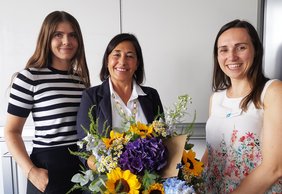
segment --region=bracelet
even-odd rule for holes
[[[29,177],[31,170],[36,166],[33,165],[29,170],[27,174],[27,179],[29,179]]]

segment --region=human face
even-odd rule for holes
[[[69,22],[62,22],[57,26],[56,31],[55,31],[51,40],[52,60],[52,66],[57,69],[62,70],[68,70],[70,65],[71,60],[75,55],[77,51],[78,45],[77,36]]]
[[[225,74],[231,79],[247,79],[247,73],[251,66],[253,62],[254,58],[254,48],[249,35],[245,28],[230,28],[221,34],[219,38],[217,43],[218,49],[218,57],[217,57],[220,67]]]
[[[108,58],[108,67],[109,73],[111,77],[111,81],[115,84],[116,83],[131,83],[135,72],[137,69],[137,59],[135,47],[133,45],[130,41],[123,41],[117,45],[109,55]]]

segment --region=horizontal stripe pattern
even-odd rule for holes
[[[75,127],[76,123],[76,117],[80,102],[82,93],[85,87],[81,82],[79,77],[75,75],[71,75],[61,71],[57,71],[51,68],[43,68],[41,69],[31,68],[26,70],[21,71],[14,80],[11,90],[8,107],[8,113],[25,118],[31,113],[34,121],[35,129],[35,135],[33,141],[34,147],[42,148],[68,145],[76,143],[77,139],[77,135]]]

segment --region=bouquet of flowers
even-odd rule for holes
[[[120,129],[114,129],[110,131],[109,137],[105,137],[98,133],[98,129],[97,122],[93,118],[90,110],[88,115],[91,122],[89,129],[83,128],[88,135],[82,140],[77,143],[80,148],[84,148],[83,152],[70,152],[83,158],[87,161],[88,169],[83,168],[80,172],[74,175],[71,181],[76,183],[69,193],[76,189],[81,189],[90,191],[94,193],[116,194],[127,193],[137,194],[141,193],[145,194],[162,193],[170,194],[185,193],[201,193],[202,183],[201,175],[204,165],[195,158],[195,153],[192,149],[193,145],[188,143],[190,137],[192,133],[192,129],[195,119],[196,114],[194,112],[194,118],[192,123],[180,129],[176,125],[180,123],[187,112],[188,103],[191,103],[191,98],[187,95],[179,96],[173,108],[168,108],[165,112],[164,117],[159,117],[150,124],[135,122],[134,118],[130,117],[124,117],[124,126]],[[173,142],[178,141],[173,138],[184,137],[182,150],[179,159],[175,158],[174,154],[179,152],[179,150],[173,151]]]

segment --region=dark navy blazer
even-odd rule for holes
[[[94,105],[96,106],[92,110],[92,115],[95,120],[98,118],[98,129],[100,134],[105,134],[105,131],[103,131],[105,123],[111,130],[112,122],[111,97],[110,93],[109,80],[107,79],[100,85],[92,87],[87,89],[83,92],[81,101],[77,117],[77,123],[76,125],[78,134],[78,138],[81,139],[85,137],[86,135],[84,131],[81,126],[83,126],[87,129],[89,129],[90,121],[88,116],[88,112],[90,108]],[[159,114],[163,114],[163,107],[158,93],[156,89],[150,87],[140,86],[146,95],[142,96],[138,96],[138,100],[141,106],[148,123],[152,123],[155,118]]]

